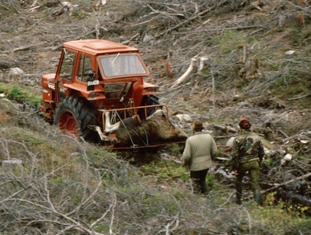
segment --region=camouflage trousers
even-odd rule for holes
[[[237,191],[240,191],[242,187],[242,180],[244,176],[245,176],[247,171],[249,172],[251,186],[252,188],[252,190],[259,189],[260,189],[259,183],[259,179],[260,167],[259,163],[257,160],[253,160],[255,161],[252,161],[244,163],[240,163],[240,164],[238,168],[238,174],[236,178],[236,188],[240,190]]]

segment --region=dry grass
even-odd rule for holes
[[[71,4],[79,4],[78,11],[60,13],[61,6],[50,1],[18,1],[10,0],[0,2],[1,38],[0,55],[1,83],[34,87],[34,93],[40,94],[40,75],[54,71],[58,61],[60,46],[64,41],[97,37],[125,43],[140,49],[152,75],[148,80],[161,85],[161,101],[168,104],[172,112],[190,113],[193,117],[201,117],[208,122],[235,126],[240,116],[248,116],[255,127],[261,128],[264,123],[271,122],[277,135],[276,142],[296,154],[298,167],[305,166],[309,157],[309,144],[302,145],[299,138],[309,138],[309,58],[309,5],[297,5],[297,1],[265,1],[260,11],[241,0],[174,2],[137,1],[132,2],[112,1],[96,10],[92,2],[75,0]],[[24,161],[23,170],[15,169],[8,171],[0,170],[1,185],[0,233],[22,234],[107,234],[219,234],[223,233],[240,234],[293,234],[302,229],[307,233],[307,219],[284,213],[280,206],[259,208],[250,203],[238,208],[232,201],[233,191],[217,184],[210,198],[206,199],[192,194],[187,181],[180,180],[186,173],[168,166],[154,175],[144,172],[115,155],[100,148],[65,137],[35,114],[20,109],[14,102],[1,99],[0,104],[0,159],[17,158]],[[257,55],[261,74],[258,79],[243,80],[238,75],[242,65],[239,61],[237,45],[247,45],[249,58]],[[173,82],[186,71],[193,56],[207,56],[209,60],[201,75],[193,71],[187,80],[176,89],[170,89]],[[18,67],[24,70],[24,75],[14,76],[9,72],[11,67]],[[295,13],[305,12],[305,22],[298,22]],[[285,51],[295,50],[294,56],[284,56]],[[271,168],[278,170],[277,162],[271,161]],[[277,178],[272,169],[268,176]],[[280,134],[281,129],[288,137]]]
[[[63,135],[54,126],[46,126],[37,122],[37,115],[29,115],[27,119],[27,125],[19,126],[19,116],[0,122],[0,151],[2,160],[15,158],[21,160],[24,164],[10,167],[1,167],[0,172],[1,183],[0,188],[1,193],[0,228],[1,232],[10,231],[10,234],[37,234],[44,233],[59,234],[63,233],[70,234],[108,234],[166,234],[172,232],[176,234],[207,234],[232,233],[238,230],[240,234],[276,234],[272,231],[281,231],[281,225],[266,221],[265,217],[272,211],[283,220],[288,220],[278,208],[260,208],[250,202],[243,207],[235,205],[233,196],[234,191],[214,182],[213,190],[207,198],[192,194],[191,187],[187,178],[188,173],[174,163],[160,161],[155,159],[140,169],[110,152],[105,151],[98,146],[82,143]],[[2,106],[1,112],[5,113],[9,109]]]

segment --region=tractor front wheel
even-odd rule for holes
[[[141,103],[141,107],[142,106],[156,105],[160,104],[159,99],[158,97],[154,95],[149,95],[151,96],[147,96],[143,97],[143,99]],[[151,116],[156,110],[155,108],[148,108],[147,111],[147,116]],[[148,118],[146,117],[145,116],[143,111],[140,116],[144,117],[142,118],[144,119]]]
[[[99,142],[99,137],[98,133],[87,127],[90,125],[94,125],[98,126],[99,123],[96,117],[96,112],[90,103],[81,97],[76,97],[72,96],[63,100],[63,102],[58,105],[54,119],[54,125],[57,125],[61,131],[65,132],[68,134],[78,138],[81,138],[86,141],[93,142]]]

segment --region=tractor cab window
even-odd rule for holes
[[[68,51],[64,50],[64,58],[63,58],[61,67],[60,71],[60,75],[59,75],[61,80],[71,80],[75,58],[76,57],[75,53]]]
[[[93,77],[94,73],[92,69],[92,59],[90,57],[83,55],[81,55],[80,60],[79,66],[78,79],[84,82],[86,82],[90,81]]]
[[[117,53],[119,54],[114,54],[100,57],[100,62],[104,72],[105,76],[108,78],[116,76],[122,76],[138,74],[143,75],[147,73],[147,72],[140,58],[137,54],[123,54]]]

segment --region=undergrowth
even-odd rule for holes
[[[101,147],[78,142],[62,135],[54,128],[40,123],[30,115],[18,116],[19,111],[12,111],[12,106],[0,103],[0,151],[1,159],[13,158],[28,159],[25,171],[16,175],[7,173],[1,167],[0,174],[2,182],[0,190],[4,210],[0,211],[1,231],[8,229],[10,234],[37,234],[39,229],[42,234],[61,234],[65,232],[69,234],[96,234],[85,229],[86,228],[104,234],[259,234],[310,234],[311,220],[303,215],[305,207],[291,207],[280,201],[275,203],[273,193],[267,195],[263,206],[259,206],[251,201],[239,206],[234,203],[234,190],[226,185],[220,183],[210,174],[207,180],[212,190],[208,198],[192,194],[189,179],[189,173],[174,160],[157,158],[141,160],[139,166],[135,165],[138,159],[126,159],[115,153],[103,150]],[[285,47],[281,50],[273,47],[273,42],[257,42],[258,35],[236,30],[225,29],[215,36],[207,29],[208,35],[200,34],[200,38],[191,37],[189,41],[199,44],[202,40],[206,47],[216,47],[219,52],[214,58],[210,66],[204,71],[204,91],[208,91],[211,73],[216,80],[216,89],[226,88],[224,81],[235,80],[237,89],[245,87],[251,88],[252,81],[237,80],[238,69],[234,67],[237,60],[235,53],[239,44],[248,45],[251,49],[250,53],[258,55],[260,66],[263,71],[263,78],[254,92],[264,93],[264,91],[304,108],[309,108],[309,92],[311,85],[308,73],[309,69],[305,62],[309,63],[308,54],[309,50],[299,50],[301,46],[308,45],[311,37],[309,27],[288,29],[287,38],[290,43],[285,49],[295,49],[295,53],[290,57],[284,57]],[[23,88],[0,83],[0,93],[19,103],[41,104],[41,97],[36,96],[30,88]],[[0,6],[1,11],[6,11],[11,8],[20,9],[18,0],[6,0]],[[188,60],[189,54],[174,53]],[[267,167],[273,163],[270,158],[263,163]],[[263,14],[253,18],[257,20],[266,19]],[[34,203],[22,210],[27,203],[26,199]],[[179,156],[178,151],[174,150],[173,156]],[[11,35],[12,30],[8,28],[6,32]],[[210,119],[214,115],[206,111]],[[160,12],[165,12],[165,3]],[[274,48],[270,52],[265,48]],[[20,194],[23,201],[18,201]],[[143,154],[148,159],[149,154]],[[41,209],[49,207],[46,211]],[[208,55],[213,55],[211,50]]]
[[[32,88],[26,87],[22,87],[14,85],[10,85],[2,83],[0,83],[0,95],[1,93],[6,95],[8,99],[13,100],[17,102],[22,104],[25,103],[29,103],[34,105],[38,107],[42,102],[42,97],[35,94],[34,90]]]
[[[22,175],[32,173],[26,177],[34,177],[37,192],[40,192],[41,182],[47,180],[44,192],[52,190],[49,197],[53,197],[54,207],[59,207],[58,203],[62,203],[63,210],[67,211],[75,207],[82,213],[80,218],[86,223],[91,223],[102,215],[105,210],[110,216],[113,209],[120,222],[111,227],[110,218],[94,227],[96,231],[106,234],[111,230],[123,234],[127,228],[129,234],[142,234],[144,230],[144,224],[150,223],[153,230],[147,234],[154,234],[162,229],[168,220],[180,222],[174,234],[213,234],[212,231],[227,232],[238,231],[243,234],[288,234],[292,231],[298,231],[300,225],[306,228],[309,219],[293,211],[284,211],[282,202],[276,205],[272,203],[272,197],[267,197],[265,205],[261,207],[251,201],[247,202],[241,207],[234,203],[234,190],[226,185],[218,182],[211,174],[208,178],[208,182],[212,190],[207,198],[192,193],[189,178],[189,172],[182,168],[178,161],[179,152],[175,148],[171,149],[176,158],[171,159],[165,159],[159,156],[137,167],[128,159],[126,160],[114,153],[105,150],[99,146],[79,142],[63,135],[52,126],[43,130],[43,123],[35,128],[22,128],[11,119],[2,121],[0,128],[0,138],[2,159],[8,158],[4,153],[10,153],[10,157],[14,157],[23,160],[25,165],[24,171],[19,173],[19,182],[27,186]],[[9,194],[14,194],[19,187],[10,187]],[[36,212],[45,220],[44,210],[40,210]],[[84,193],[94,199],[89,201],[85,199]],[[78,209],[80,203],[88,205]],[[5,113],[5,106],[3,106],[0,114]],[[45,175],[52,175],[50,177],[40,179]],[[12,132],[4,132],[9,127]],[[27,200],[33,200],[24,194]],[[31,205],[26,211],[32,211]],[[2,194],[4,199],[9,195]],[[33,116],[28,121],[32,123]],[[15,210],[11,208],[12,216]],[[90,215],[84,218],[82,214]],[[129,223],[124,223],[120,221],[129,221]],[[29,220],[35,213],[30,215]],[[10,221],[11,230],[13,225]]]

